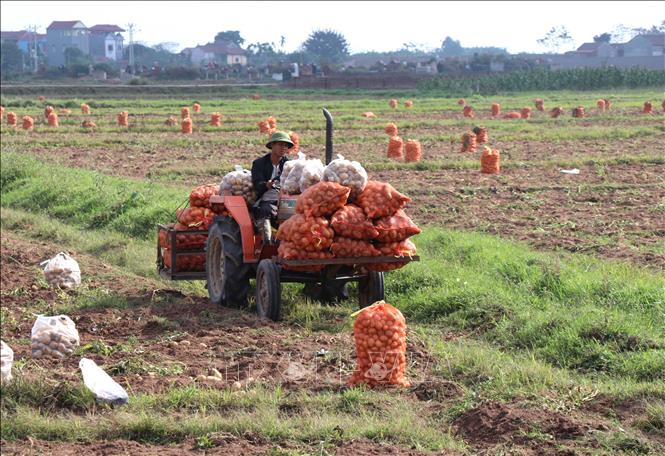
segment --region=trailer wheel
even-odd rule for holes
[[[377,301],[384,300],[384,276],[383,272],[372,271],[368,271],[367,275],[359,280],[358,285],[358,290],[359,304],[360,308],[366,307]]]
[[[256,284],[256,297],[257,313],[260,318],[266,318],[277,322],[281,316],[281,288],[280,273],[277,265],[272,261],[268,259],[260,260],[257,271]]]
[[[206,248],[206,270],[208,294],[211,302],[215,304],[220,304],[230,307],[240,308],[247,306],[247,297],[249,289],[249,278],[251,267],[243,261],[242,244],[240,229],[237,223],[230,217],[226,217],[210,226]]]

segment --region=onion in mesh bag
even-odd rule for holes
[[[228,192],[232,195],[243,196],[249,205],[253,204],[256,201],[257,195],[252,183],[251,172],[242,168],[242,166],[236,165],[234,171],[228,173],[224,176],[220,185],[220,194]]]
[[[285,162],[280,181],[280,185],[282,192],[292,195],[299,194],[300,192],[300,184],[303,168],[306,162],[305,154],[299,153],[298,155],[298,159]],[[287,170],[287,164],[289,167]]]
[[[313,185],[321,181],[324,169],[324,166],[320,159],[308,159],[303,167],[300,180],[299,187],[301,193]]]
[[[336,159],[331,161],[326,167],[323,173],[323,181],[336,182],[351,189],[350,198],[353,199],[363,191],[368,181],[368,176],[366,170],[361,166],[359,162],[355,161],[346,160],[342,155],[338,154]]]

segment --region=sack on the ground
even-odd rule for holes
[[[75,347],[79,345],[80,341],[78,332],[73,321],[67,315],[49,316],[38,315],[31,331],[31,341],[32,357],[39,358],[46,356],[56,356],[62,358],[69,354],[73,353]]]
[[[405,318],[399,310],[384,301],[379,301],[360,311],[354,323],[354,338],[356,354],[356,367],[348,383],[351,386],[366,384],[372,387],[379,385],[395,385],[403,387],[410,387],[410,382],[405,378],[406,368],[406,325]]]
[[[79,363],[79,367],[81,370],[85,386],[90,390],[98,401],[116,404],[124,404],[128,402],[128,395],[124,388],[116,382],[102,369],[92,360],[86,358],[82,358]]]
[[[9,383],[12,379],[12,375],[11,371],[13,363],[14,356],[13,351],[4,341],[0,341],[0,384],[4,385]]]
[[[41,265],[44,265],[44,273],[46,280],[50,286],[71,289],[78,287],[81,282],[81,272],[78,262],[66,252],[61,252],[49,260],[42,262]]]

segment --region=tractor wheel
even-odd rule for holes
[[[359,280],[358,285],[358,290],[359,304],[360,308],[366,307],[377,301],[384,300],[384,276],[383,272],[372,271],[368,271],[367,275]]]
[[[260,261],[257,271],[256,284],[256,297],[257,313],[260,318],[267,318],[277,322],[280,319],[281,307],[281,288],[280,273],[276,264],[268,258]]]
[[[210,301],[215,304],[220,304],[230,307],[240,308],[247,306],[247,297],[249,289],[249,281],[251,266],[243,262],[242,241],[239,225],[230,217],[226,217],[210,226],[206,248],[206,267],[207,285]]]

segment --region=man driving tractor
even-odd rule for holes
[[[271,136],[266,146],[271,152],[253,161],[251,171],[253,185],[257,193],[257,200],[253,207],[257,228],[262,235],[264,242],[271,243],[271,219],[276,220],[278,209],[279,183],[284,164],[289,159],[288,155],[289,151],[294,145],[287,132],[276,131]]]

